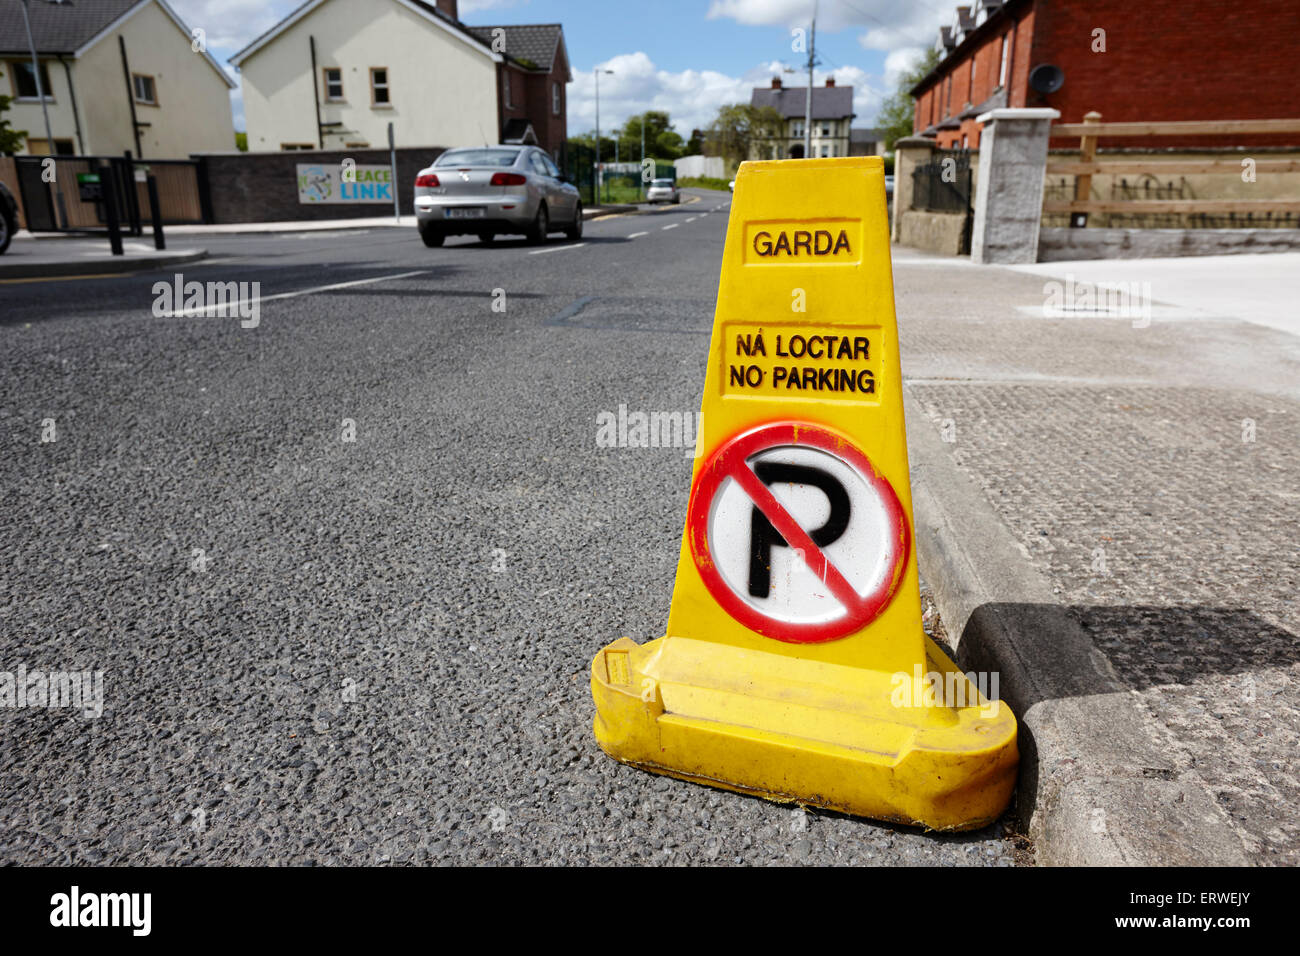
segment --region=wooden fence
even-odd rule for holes
[[[1098,112],[1089,112],[1079,124],[1055,124],[1051,129],[1051,137],[1080,137],[1079,161],[1047,161],[1046,174],[1075,175],[1074,199],[1049,199],[1043,203],[1043,213],[1068,213],[1074,226],[1085,225],[1089,213],[1144,214],[1223,214],[1300,215],[1300,198],[1266,199],[1118,199],[1102,200],[1090,198],[1093,174],[1127,174],[1161,176],[1223,173],[1242,174],[1243,160],[1170,160],[1099,162],[1096,158],[1098,137],[1209,136],[1235,136],[1300,132],[1300,119],[1104,123]],[[1273,172],[1300,173],[1300,159],[1254,159],[1255,174]]]

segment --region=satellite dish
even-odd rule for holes
[[[1048,94],[1056,92],[1064,85],[1064,73],[1060,68],[1052,64],[1041,64],[1032,69],[1029,76],[1029,85],[1036,91],[1043,94]]]

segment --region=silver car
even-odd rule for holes
[[[646,199],[648,203],[666,202],[675,204],[680,203],[680,193],[676,184],[675,180],[666,178],[652,180],[646,192]]]
[[[500,234],[522,234],[535,244],[545,243],[549,232],[562,231],[572,240],[582,236],[582,205],[577,188],[565,181],[546,151],[531,146],[487,146],[447,150],[416,176],[414,203],[419,233],[426,246],[441,246],[448,235],[476,235],[488,243]]]

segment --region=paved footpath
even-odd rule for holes
[[[1300,275],[1300,255],[1046,264],[1012,270],[894,250],[904,372],[911,398],[930,434],[910,438],[943,450],[935,466],[968,483],[1009,535],[1021,566],[1001,570],[1040,579],[1092,647],[1112,693],[1077,696],[1072,710],[1098,728],[1117,727],[1134,738],[1056,741],[1039,777],[1058,776],[1051,788],[1039,787],[1056,838],[1040,842],[1040,861],[1295,863],[1300,861],[1300,601],[1300,321],[1284,277]],[[1077,283],[1151,283],[1149,314],[1044,316],[1044,305],[1059,300],[1068,275]],[[1096,751],[1113,751],[1090,772],[1073,749]],[[1016,580],[990,587],[1014,596]],[[1051,653],[1028,665],[1052,669]]]

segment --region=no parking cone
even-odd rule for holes
[[[1017,767],[1016,720],[1005,705],[987,699],[922,631],[883,176],[880,157],[743,163],[729,224],[702,407],[700,442],[666,636],[642,645],[624,637],[599,652],[591,665],[596,737],[607,754],[643,769],[765,797],[939,829],[975,828],[997,818],[1010,799]]]

